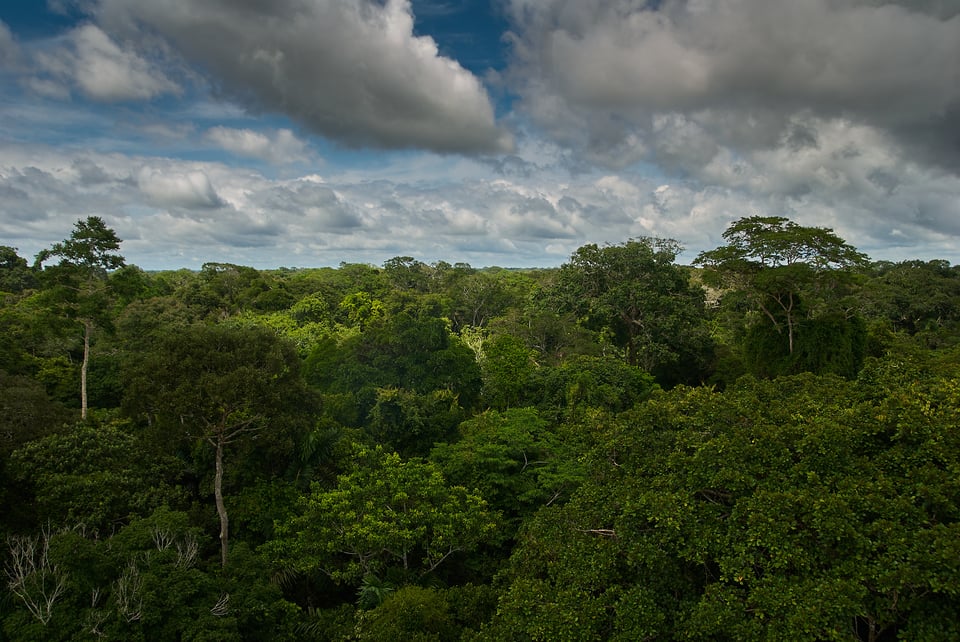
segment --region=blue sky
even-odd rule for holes
[[[147,269],[196,268],[209,260],[261,267],[338,265],[341,261],[378,264],[394,256],[502,266],[559,266],[583,243],[617,243],[640,235],[675,238],[687,248],[681,261],[722,243],[721,233],[734,219],[755,214],[786,216],[802,224],[830,227],[874,259],[960,259],[960,0],[414,0],[23,0],[0,5],[0,241],[27,257],[68,236],[77,218],[100,215],[119,233],[127,260]]]

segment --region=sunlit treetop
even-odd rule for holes
[[[844,268],[862,265],[868,261],[868,257],[847,243],[828,228],[802,226],[784,217],[751,216],[740,219],[727,228],[723,235],[728,244],[713,250],[702,252],[694,262],[711,267],[741,263],[755,267],[772,268],[804,264],[816,270]]]

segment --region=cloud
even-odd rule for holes
[[[695,247],[721,243],[717,232],[734,219],[751,214],[786,215],[805,223],[832,227],[865,250],[887,253],[890,246],[910,256],[909,243],[949,249],[956,245],[960,147],[960,2],[855,0],[649,0],[511,0],[505,5],[511,22],[512,61],[503,76],[520,98],[517,109],[552,140],[569,150],[567,167],[587,175],[597,167],[618,171],[621,178],[638,171],[657,176],[668,188],[623,205],[638,227],[670,236]],[[590,207],[600,207],[597,197],[579,200]]]
[[[816,129],[817,138],[800,138],[799,152],[783,146],[737,156],[720,154],[696,176],[676,178],[625,170],[571,176],[548,165],[546,156],[529,174],[502,177],[477,162],[478,172],[452,179],[427,162],[422,176],[386,171],[376,180],[346,173],[279,178],[224,164],[20,145],[0,147],[0,199],[6,205],[0,219],[0,238],[29,256],[66,237],[78,217],[101,215],[125,241],[121,249],[129,261],[146,269],[195,268],[211,260],[261,267],[338,265],[341,261],[379,264],[392,256],[409,255],[425,261],[465,261],[474,265],[545,266],[561,264],[583,243],[619,243],[630,237],[654,236],[678,239],[687,249],[682,262],[723,243],[722,232],[736,218],[759,213],[787,216],[801,224],[828,226],[875,259],[940,258],[960,262],[960,178],[948,172],[902,160],[895,138],[873,127],[835,119],[794,123],[792,130]]]
[[[344,233],[355,230],[363,225],[362,217],[357,207],[343,198],[332,188],[307,178],[265,188],[253,195],[250,204],[269,217],[277,219],[288,218],[297,229],[296,234],[307,236],[324,233]]]
[[[41,51],[37,57],[37,67],[49,76],[28,78],[28,84],[42,95],[56,97],[66,89],[56,90],[56,81],[75,87],[94,100],[107,102],[148,100],[164,94],[180,92],[180,87],[144,58],[132,51],[123,49],[96,25],[88,24],[74,29],[67,35],[64,43],[51,51]]]
[[[803,112],[825,119],[853,119],[893,133],[905,144],[920,139],[913,151],[930,150],[930,159],[958,153],[956,143],[960,122],[960,20],[956,3],[904,2],[897,4],[851,0],[732,0],[725,2],[686,0],[640,3],[630,0],[510,0],[507,8],[513,24],[514,61],[508,73],[528,113],[550,131],[586,149],[597,148],[596,142],[633,134],[655,159],[660,154],[683,167],[709,161],[710,144],[738,149],[776,146],[792,117]],[[665,140],[684,133],[676,126],[660,127],[663,118],[688,128],[701,128],[681,143],[697,139],[697,158],[680,159]],[[579,121],[587,125],[572,130],[569,123]]]
[[[299,162],[307,159],[306,146],[304,142],[300,140],[288,129],[278,129],[270,135],[248,129],[237,129],[218,126],[207,131],[206,138],[215,144],[226,150],[239,155],[255,158],[277,164],[286,164]]]
[[[101,0],[96,17],[104,28],[131,38],[144,32],[161,35],[188,60],[209,72],[211,85],[253,109],[285,114],[314,132],[348,145],[393,148],[417,147],[442,152],[483,153],[510,150],[510,136],[495,123],[492,103],[479,80],[455,61],[439,55],[436,43],[429,36],[415,36],[410,1],[277,0],[273,2],[221,0]]]
[[[0,21],[0,69],[5,68],[11,68],[19,61],[20,55],[20,48],[8,26],[2,21]]]
[[[151,203],[164,207],[184,208],[190,210],[219,208],[225,204],[213,186],[209,177],[205,172],[200,170],[184,171],[161,169],[145,166],[140,171],[137,177],[138,187]]]

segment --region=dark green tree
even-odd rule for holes
[[[710,342],[705,323],[703,288],[692,285],[687,271],[674,263],[682,247],[674,240],[645,238],[631,240],[619,245],[598,246],[592,243],[579,248],[560,270],[556,291],[565,308],[574,311],[587,326],[605,336],[624,351],[626,362],[652,373],[665,383],[674,384],[679,380],[698,381],[709,360]],[[701,372],[679,374],[676,365],[699,363]]]
[[[785,338],[787,353],[792,355],[796,346],[796,336],[802,320],[830,313],[844,312],[843,303],[856,269],[866,265],[867,257],[827,228],[801,226],[783,217],[752,216],[736,221],[722,234],[728,245],[700,253],[694,262],[705,268],[704,281],[711,285],[740,294],[764,316],[778,334]]]
[[[503,409],[520,406],[528,389],[536,367],[533,357],[534,353],[520,338],[509,334],[499,334],[485,341],[482,345],[482,358],[480,363],[483,381],[483,400],[491,407]]]
[[[83,327],[83,357],[81,367],[81,417],[85,419],[87,415],[87,378],[92,336],[98,324],[108,321],[110,290],[108,282],[109,273],[124,266],[124,259],[118,252],[121,241],[113,230],[100,217],[92,216],[76,223],[70,238],[38,253],[35,265],[39,270],[45,262],[53,258],[60,259],[56,264],[43,269],[43,281],[51,289],[53,304],[61,307],[70,317],[79,321]]]
[[[450,332],[447,322],[435,315],[435,310],[407,309],[382,317],[371,316],[361,332],[347,335],[339,341],[334,337],[321,341],[305,361],[306,380],[325,395],[345,395],[353,399],[355,424],[367,425],[368,416],[377,402],[379,389],[389,388],[410,390],[420,395],[428,395],[436,391],[449,391],[461,407],[471,409],[478,398],[481,385],[480,371],[473,351],[458,337]],[[431,441],[425,444],[426,450],[432,445]]]
[[[443,389],[422,393],[400,388],[385,387],[378,389],[375,403],[370,412],[367,429],[376,442],[395,450],[404,456],[425,456],[434,443],[450,438],[455,433],[457,426],[466,416],[466,412],[460,405],[456,395],[448,389]]]
[[[124,423],[106,423],[98,426],[80,423],[68,431],[34,440],[15,451],[10,458],[10,476],[30,488],[33,524],[38,528],[45,524],[67,529],[81,523],[91,532],[107,533],[125,523],[133,516],[145,516],[161,505],[174,504],[183,500],[183,490],[176,485],[179,475],[179,464],[170,456],[158,456],[143,447],[134,429]]]
[[[455,484],[477,489],[493,508],[504,513],[503,525],[497,531],[497,541],[511,541],[521,523],[540,507],[565,501],[583,478],[580,456],[573,444],[565,442],[558,430],[551,428],[534,408],[515,408],[504,412],[488,411],[462,423],[459,429],[460,438],[450,443],[438,443],[430,453],[430,460],[438,464],[448,479]]]
[[[960,463],[960,443],[955,430],[960,403],[955,350],[950,365],[894,359],[870,363],[856,382],[807,374],[767,381],[746,377],[724,391],[679,388],[660,394],[610,424],[587,459],[587,478],[568,503],[543,509],[525,527],[511,561],[495,621],[483,639],[574,639],[825,640],[944,639],[960,636],[960,558],[957,554],[960,507],[955,471]]]
[[[407,290],[415,292],[424,292],[428,291],[431,268],[427,265],[409,256],[398,256],[387,260],[383,264],[384,272],[388,281],[392,287],[401,290]]]
[[[261,451],[277,440],[291,450],[295,435],[290,434],[299,426],[296,414],[310,411],[309,401],[299,375],[299,361],[294,347],[278,338],[272,331],[256,327],[232,327],[198,324],[171,328],[149,340],[142,353],[132,355],[126,367],[127,383],[125,405],[134,415],[147,417],[151,424],[174,435],[207,442],[214,450],[215,473],[213,482],[215,502],[220,522],[221,564],[227,566],[229,520],[224,498],[225,453],[228,446],[238,447],[258,436]]]
[[[209,640],[239,642],[243,640],[274,640],[290,642],[304,638],[294,632],[298,607],[282,599],[279,587],[269,581],[264,560],[242,545],[234,547],[230,570],[211,569],[203,558],[202,529],[192,526],[187,514],[162,507],[145,517],[135,519],[115,531],[94,537],[84,528],[46,529],[36,535],[19,535],[6,540],[5,552],[14,563],[5,566],[5,584],[13,584],[12,600],[4,600],[0,613],[3,640],[69,641],[102,639],[147,642],[174,640]]]
[[[861,311],[868,319],[881,323],[895,332],[900,332],[923,339],[932,347],[947,343],[953,343],[960,339],[960,266],[952,266],[944,260],[926,261],[913,260],[896,263],[879,262],[871,266],[858,297]]]
[[[36,279],[26,260],[18,255],[16,249],[8,246],[0,246],[0,293],[19,293],[36,285]]]

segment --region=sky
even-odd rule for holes
[[[802,225],[828,227],[875,260],[941,259],[960,264],[960,0],[7,0],[0,4],[0,245],[14,246],[25,259],[69,236],[77,219],[100,215],[119,235],[126,260],[147,270],[197,268],[208,261],[261,268],[338,266],[341,262],[379,264],[393,257],[511,267],[557,267],[584,243],[614,244],[641,237],[673,238],[685,247],[680,263],[723,244],[722,232],[745,215],[784,216]]]

